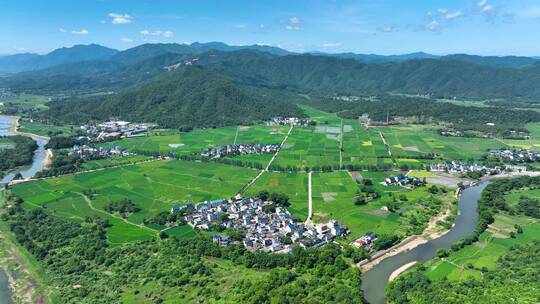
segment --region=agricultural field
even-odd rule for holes
[[[24,94],[17,94],[16,96],[5,98],[0,99],[0,112],[5,109],[11,108],[15,108],[22,111],[34,110],[37,111],[44,110],[48,108],[46,104],[49,102],[49,98],[45,96],[40,95]]]
[[[371,166],[386,164],[392,164],[391,159],[382,157],[388,157],[388,153],[378,131],[372,128],[366,128],[357,121],[351,120],[346,120],[344,123],[344,131],[343,136],[344,140],[343,145],[343,160],[345,167],[347,164]]]
[[[529,123],[526,127],[531,133],[531,139],[525,140],[519,140],[503,139],[502,141],[510,147],[515,147],[523,149],[528,149],[538,151],[540,151],[540,123]]]
[[[95,160],[89,161],[84,162],[81,166],[83,170],[94,170],[117,166],[121,165],[125,165],[140,162],[149,160],[153,159],[151,157],[134,155],[135,156],[121,157],[112,157],[104,159]]]
[[[88,216],[97,216],[108,219],[112,225],[107,232],[110,243],[118,243],[153,238],[159,230],[141,225],[144,219],[169,209],[174,205],[220,198],[227,198],[236,194],[258,171],[213,163],[202,163],[178,161],[157,161],[131,166],[126,166],[82,174],[65,176],[13,185],[12,191],[24,200],[23,207],[28,208],[44,207],[55,216],[82,222]],[[142,210],[124,219],[113,216],[102,210],[110,202],[121,200],[127,198]],[[83,192],[90,189],[96,192],[93,198],[87,197]],[[187,233],[185,230],[174,233]]]
[[[528,244],[535,240],[540,240],[540,222],[531,218],[524,216],[511,216],[507,214],[498,214],[495,221],[480,237],[479,242],[463,248],[456,252],[451,253],[449,257],[443,260],[437,259],[431,261],[426,264],[429,270],[427,274],[431,279],[436,280],[444,278],[455,281],[464,281],[471,278],[478,278],[482,276],[482,268],[492,270],[496,267],[496,263],[499,258],[507,253],[512,246]],[[517,234],[516,238],[510,238],[510,233],[516,231],[513,224],[517,224],[523,227],[523,234]]]
[[[53,135],[59,135],[68,136],[75,135],[78,130],[79,130],[79,126],[64,126],[66,125],[61,126],[46,124],[39,122],[35,121],[31,121],[27,119],[20,119],[20,125],[18,131],[26,133],[30,133],[42,136],[47,136],[49,137]]]
[[[456,252],[452,252],[449,257],[444,260],[438,259],[431,261],[426,264],[429,270],[427,274],[430,278],[436,280],[444,278],[456,281],[463,281],[469,278],[479,278],[482,274],[482,268],[489,270],[494,269],[499,258],[507,253],[512,246],[529,244],[536,240],[540,240],[540,221],[524,215],[512,215],[502,212],[495,216],[495,220],[481,236],[479,242],[463,248]],[[522,195],[535,198],[540,198],[540,190],[523,189],[518,191],[513,191],[505,196],[505,199],[511,206],[517,203],[517,201]],[[522,227],[524,233],[516,233],[516,224]],[[511,233],[515,233],[516,237],[511,239]]]
[[[282,167],[295,166],[300,168],[322,166],[330,165],[339,166],[339,147],[340,125],[316,125],[318,126],[302,128],[298,127],[294,128],[275,161],[274,164]]]
[[[128,138],[103,144],[107,146],[118,146],[129,151],[140,151],[150,153],[167,153],[172,152],[181,155],[198,154],[205,148],[220,146],[237,143],[256,144],[254,143],[269,144],[280,144],[288,130],[288,127],[276,126],[239,126],[211,129],[198,129],[190,132],[184,133],[170,131],[166,132],[151,132],[146,136]],[[242,159],[247,156],[242,156],[237,159]],[[265,159],[264,154],[260,161]]]
[[[327,173],[313,174],[312,184],[313,188],[313,221],[318,222],[325,222],[331,219],[335,219],[348,226],[351,231],[350,239],[354,239],[370,231],[382,234],[396,233],[404,236],[409,233],[405,230],[404,219],[399,213],[408,213],[413,216],[417,206],[424,200],[428,199],[432,195],[427,192],[427,186],[411,190],[398,186],[385,186],[381,183],[389,174],[376,172],[364,172],[358,173],[365,179],[371,179],[373,183],[373,188],[380,193],[381,197],[372,201],[365,205],[358,206],[353,203],[359,187],[348,172],[334,172]],[[406,197],[406,201],[399,200],[399,212],[391,212],[384,209],[390,202],[402,195]],[[446,197],[450,194],[439,194],[438,198]]]
[[[467,160],[471,158],[478,159],[487,153],[489,149],[496,149],[506,147],[504,143],[496,139],[472,138],[467,138],[440,136],[437,132],[437,127],[433,126],[415,125],[400,125],[402,126],[379,127],[375,129],[382,132],[393,154],[396,158],[403,157],[403,158],[412,157],[412,158],[424,155],[428,153],[434,153],[440,158],[447,160]]]
[[[308,217],[308,173],[288,173],[266,172],[246,191],[246,195],[254,195],[264,190],[288,194],[291,205],[288,209],[291,214],[303,222]]]

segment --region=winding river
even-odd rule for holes
[[[38,143],[38,148],[35,152],[32,164],[18,169],[7,174],[0,180],[0,187],[12,180],[17,172],[20,172],[24,178],[30,178],[43,169],[47,153],[45,147],[48,141],[45,138],[37,136],[30,136]],[[0,115],[0,136],[8,136],[15,135],[13,129],[16,125],[16,120],[12,117],[8,116]]]
[[[458,207],[459,211],[455,224],[449,232],[438,238],[421,245],[413,249],[385,259],[362,276],[362,287],[366,301],[372,304],[382,304],[386,303],[385,292],[386,286],[391,274],[400,267],[415,261],[420,263],[435,258],[437,249],[442,248],[450,248],[451,244],[470,236],[473,232],[476,226],[478,218],[477,205],[482,192],[489,182],[485,182],[475,186],[465,189],[459,199]]]
[[[22,167],[7,174],[0,180],[0,187],[1,187],[10,182],[14,177],[17,172],[20,172],[24,178],[29,178],[43,169],[47,153],[45,147],[48,141],[42,137],[29,135],[38,143],[38,148],[34,153],[32,164],[27,166]],[[0,264],[0,304],[11,304],[13,303],[11,291],[9,285],[9,280],[4,270]],[[16,119],[9,116],[0,115],[0,136],[8,136],[15,135],[14,130],[16,126]]]

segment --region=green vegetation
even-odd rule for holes
[[[439,259],[432,260],[399,278],[388,288],[387,295],[391,303],[430,303],[434,300],[443,302],[452,299],[456,301],[474,301],[478,299],[495,303],[509,301],[509,296],[513,296],[513,301],[519,303],[538,302],[538,292],[531,289],[540,279],[535,272],[531,274],[530,269],[535,269],[540,261],[536,253],[540,245],[540,222],[537,218],[529,216],[532,205],[538,211],[540,177],[522,177],[515,179],[495,181],[484,190],[479,208],[480,218],[476,234],[472,237],[456,244]],[[515,291],[510,295],[506,290]],[[523,207],[525,201],[527,208]]]
[[[37,148],[37,143],[32,139],[28,137],[22,136],[11,136],[7,137],[0,137],[0,159],[0,176],[2,175],[1,172],[10,170],[20,166],[27,165],[31,164],[34,152]]]
[[[97,216],[108,220],[111,226],[107,231],[108,240],[114,243],[154,238],[158,230],[166,227],[147,228],[143,224],[143,220],[164,211],[168,211],[172,206],[192,202],[198,202],[211,199],[233,197],[258,171],[212,163],[200,163],[180,161],[156,161],[136,165],[119,167],[95,172],[72,175],[25,183],[12,186],[13,193],[23,199],[22,207],[31,209],[43,206],[51,214],[63,218],[81,222],[87,217]],[[129,215],[126,220],[109,214],[103,211],[106,204],[128,198],[140,211]],[[90,190],[93,194],[89,196],[84,193]]]
[[[52,217],[41,208],[26,211],[16,204],[9,212],[2,215],[2,220],[7,222],[13,235],[44,267],[46,282],[53,287],[60,303],[78,303],[85,301],[100,303],[138,303],[143,302],[176,303],[180,300],[187,303],[209,302],[214,303],[230,303],[234,302],[251,303],[362,303],[363,296],[360,290],[360,272],[349,264],[337,246],[327,246],[322,249],[296,249],[289,255],[276,255],[265,253],[252,253],[240,246],[217,246],[207,238],[201,237],[179,240],[174,238],[111,246],[105,241],[105,233],[102,227],[91,223],[80,224]]]
[[[15,96],[0,99],[0,113],[11,115],[27,115],[47,109],[47,103],[49,102],[49,98],[40,95],[24,94],[16,94]]]
[[[115,115],[129,121],[151,122],[156,123],[161,127],[172,128],[214,127],[243,124],[250,124],[255,120],[267,119],[277,115],[292,114],[296,116],[302,116],[302,111],[291,103],[242,89],[227,77],[203,69],[199,67],[187,67],[161,75],[158,79],[125,93],[90,102],[86,100],[52,102],[48,111],[43,117],[60,122],[83,123],[92,120],[103,120]],[[77,108],[77,115],[72,111]]]
[[[66,125],[53,125],[40,122],[33,120],[23,119],[20,120],[20,125],[18,131],[25,133],[29,133],[38,135],[43,136],[51,137],[52,136],[62,135],[67,136],[76,134],[78,130],[78,127]]]

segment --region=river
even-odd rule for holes
[[[423,244],[413,249],[385,259],[362,276],[362,288],[366,301],[372,304],[383,304],[387,302],[385,296],[385,291],[390,275],[396,270],[406,264],[416,261],[421,263],[429,260],[435,258],[437,249],[442,248],[450,248],[451,244],[472,235],[477,223],[478,217],[477,206],[482,192],[489,182],[484,182],[479,185],[468,188],[463,191],[458,204],[459,212],[453,227],[447,234]]]
[[[24,178],[28,178],[34,176],[35,174],[43,169],[47,153],[45,147],[48,141],[48,140],[38,136],[30,136],[38,143],[38,148],[34,153],[32,164],[27,166],[22,167],[7,174],[0,181],[0,188],[11,181],[17,172],[20,172]],[[9,284],[8,278],[1,264],[0,267],[0,304],[13,304],[12,295]],[[0,115],[0,136],[7,136],[14,135],[13,130],[16,124],[16,120],[12,117]]]
[[[48,141],[42,137],[36,136],[30,136],[38,143],[38,148],[35,152],[32,164],[27,166],[22,167],[5,175],[0,181],[0,187],[12,180],[17,172],[20,172],[24,178],[30,178],[43,169],[47,153],[45,147]],[[0,115],[0,136],[4,136],[15,135],[12,130],[16,123],[13,117],[8,116]]]

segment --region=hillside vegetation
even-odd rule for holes
[[[184,126],[197,127],[213,127],[237,124],[245,124],[279,115],[291,115],[302,116],[301,110],[293,104],[242,89],[227,77],[206,71],[199,67],[189,67],[176,71],[167,73],[158,79],[139,88],[114,96],[95,101],[84,100],[78,101],[63,101],[51,103],[50,109],[44,116],[63,122],[81,123],[90,120],[103,120],[112,117],[120,117],[125,120],[152,122],[157,123],[160,127],[176,128]]]

